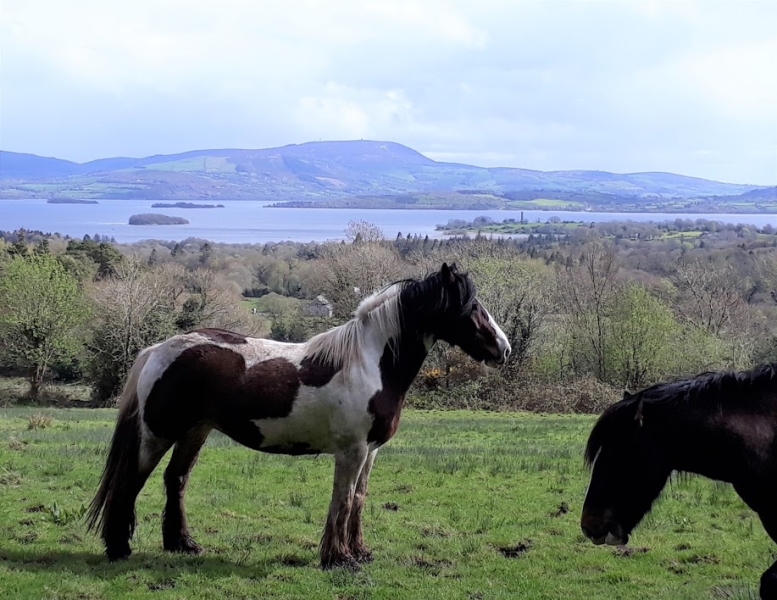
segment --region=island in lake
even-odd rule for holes
[[[52,204],[98,204],[97,200],[90,200],[75,198],[51,198],[47,200],[47,203]]]
[[[181,217],[150,213],[132,215],[129,219],[129,225],[182,225],[189,224],[188,220]]]
[[[188,202],[178,202],[174,203],[156,203],[152,204],[152,208],[173,208],[194,209],[201,208],[205,209],[218,208],[224,208],[224,204],[219,204],[215,205],[211,204],[200,204]]]

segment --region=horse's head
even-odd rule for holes
[[[627,543],[629,535],[649,510],[663,488],[671,472],[661,448],[648,425],[644,421],[644,406],[639,394],[633,396],[626,393],[623,400],[607,409],[602,415],[591,432],[586,450],[586,459],[591,469],[591,478],[584,503],[581,519],[582,532],[595,544],[623,545]]]
[[[439,293],[441,298],[440,307],[430,324],[434,336],[460,348],[476,361],[484,362],[491,367],[504,365],[511,351],[511,347],[506,336],[477,297],[474,285],[466,274],[459,273],[455,264],[449,266],[444,262],[440,271],[432,276],[440,287]]]

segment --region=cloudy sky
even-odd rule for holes
[[[622,1],[414,0],[5,0],[0,22],[0,148],[83,161],[106,156],[138,156],[222,147],[259,148],[318,140],[365,138],[401,142],[439,160],[541,169],[598,169],[618,172],[669,171],[738,183],[777,184],[777,4],[774,0]]]

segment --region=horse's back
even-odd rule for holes
[[[337,420],[337,407],[342,402],[334,398],[346,390],[324,390],[336,375],[332,371],[323,376],[321,368],[314,368],[304,358],[304,346],[242,336],[221,330],[206,330],[177,335],[154,347],[141,376],[143,420],[154,435],[175,441],[199,423],[208,423],[243,445],[259,450],[292,454],[332,452],[331,423]]]

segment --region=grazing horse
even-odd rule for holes
[[[596,544],[626,544],[630,533],[650,509],[673,471],[695,473],[714,479],[732,483],[735,490],[747,505],[758,514],[768,535],[777,542],[777,371],[777,362],[747,371],[707,373],[670,383],[660,383],[633,395],[625,393],[623,399],[605,410],[593,428],[586,447],[585,458],[592,471],[581,518],[582,532]],[[777,562],[762,575],[760,588],[761,598],[777,599]]]
[[[326,453],[335,457],[333,494],[320,546],[321,567],[347,566],[353,568],[372,558],[362,539],[361,516],[371,467],[378,449],[396,433],[406,393],[437,339],[459,346],[472,358],[493,367],[504,364],[511,350],[506,336],[477,298],[473,282],[452,265],[443,264],[441,270],[421,280],[403,280],[363,299],[350,321],[298,345],[248,337],[218,329],[202,329],[173,337],[140,352],[123,390],[119,413],[101,482],[88,514],[89,527],[99,529],[110,560],[128,557],[135,524],[135,504],[138,493],[166,451],[175,446],[164,476],[167,496],[162,525],[164,550],[197,554],[201,549],[189,535],[184,509],[184,494],[189,474],[209,433],[215,428],[239,443],[262,452],[296,455]]]

